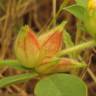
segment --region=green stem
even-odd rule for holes
[[[18,60],[0,60],[0,68],[7,66],[12,68],[21,70],[25,70],[27,69],[23,67]]]
[[[4,66],[4,63],[6,66],[6,64],[10,65],[8,64],[18,64],[18,61],[16,60],[0,60],[0,66]]]
[[[96,46],[96,41],[94,40],[90,40],[90,41],[80,44],[70,48],[63,50],[56,54],[58,55],[55,56],[59,57],[57,56],[61,56],[74,52],[81,51],[87,48],[91,48],[95,46]]]
[[[68,4],[68,0],[64,0],[60,6],[60,7],[55,16],[55,18],[57,18],[64,7]],[[50,27],[54,22],[54,17],[48,26],[48,30]]]
[[[54,21],[53,22],[55,28],[56,25],[56,0],[53,0],[53,19]]]

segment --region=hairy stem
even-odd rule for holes
[[[94,40],[90,40],[90,41],[80,44],[77,45],[73,47],[63,50],[58,53],[57,54],[56,56],[58,57],[59,55],[59,57],[73,52],[82,51],[87,48],[91,48],[95,46],[96,46],[96,41]]]

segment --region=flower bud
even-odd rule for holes
[[[74,69],[76,69],[81,68],[86,66],[86,65],[78,62],[78,61],[68,58],[64,58],[58,59],[59,58],[55,59],[56,60],[49,62],[51,61],[47,59],[45,62],[42,62],[46,64],[44,64],[39,66],[37,71],[42,74],[46,74],[60,72],[69,72],[73,70]]]
[[[62,35],[64,27],[65,22],[62,23],[54,28],[50,30],[44,34],[42,35],[38,38],[42,49],[45,50],[46,54],[46,56],[51,57],[55,55],[59,50],[60,52],[60,50],[62,46]]]
[[[35,65],[36,66],[39,53],[40,46],[35,35],[32,31],[28,26],[24,26],[23,29],[22,27],[17,37],[15,42],[15,46],[14,47],[16,56],[19,60],[25,67],[29,67],[30,68],[31,67],[32,69]]]
[[[89,11],[91,11],[96,10],[96,0],[89,0],[88,3],[88,7]]]

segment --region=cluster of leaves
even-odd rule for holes
[[[83,22],[85,29],[86,27],[86,32],[88,32],[95,40],[96,36],[96,31],[95,27],[96,23],[95,25],[96,15],[96,11],[95,13],[96,9],[95,8],[93,9],[89,8],[91,7],[87,5],[90,5],[89,3],[93,3],[94,3],[94,4],[92,4],[92,6],[96,6],[95,5],[95,2],[94,1],[96,0],[88,0],[90,1],[86,0],[75,0],[76,2],[77,3],[73,5],[65,8],[64,9],[71,13],[76,17]]]

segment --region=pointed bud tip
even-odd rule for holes
[[[22,27],[21,28],[19,33],[21,34],[22,33],[23,34],[29,32],[30,28],[28,25],[26,25]]]
[[[74,67],[79,68],[84,68],[88,66],[84,63],[73,60],[72,61],[72,62],[74,66]]]
[[[56,28],[60,30],[61,33],[63,31],[65,24],[66,26],[67,21],[63,21],[60,25],[56,26],[58,27]]]

